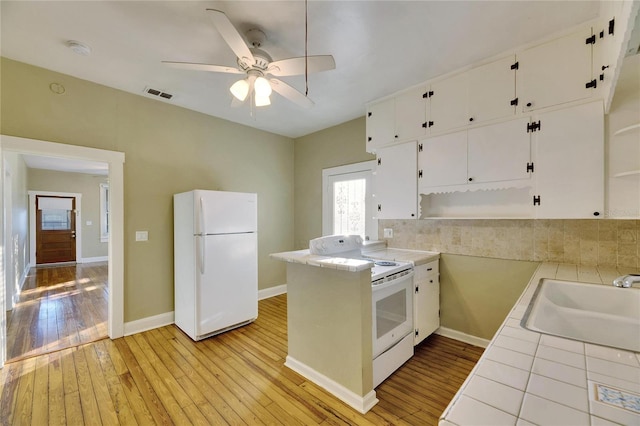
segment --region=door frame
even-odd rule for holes
[[[111,225],[108,246],[108,284],[109,288],[108,297],[108,336],[113,339],[124,336],[124,184],[123,167],[126,155],[122,152],[112,151],[86,147],[4,135],[0,135],[0,156],[5,151],[51,157],[102,162],[108,164],[110,189],[110,214]],[[0,329],[0,369],[4,364],[6,353],[6,324]],[[4,276],[0,276],[1,282],[0,287],[0,313],[5,311],[5,290]],[[5,228],[0,226],[0,241],[4,241]],[[12,208],[3,204],[0,209],[4,217],[6,208]],[[0,259],[3,268],[6,263],[4,254]]]
[[[33,190],[35,191],[28,191],[29,199],[29,237],[30,241],[29,245],[30,249],[29,264],[30,267],[36,267],[36,196],[70,197],[75,198],[76,228],[76,246],[75,255],[76,263],[83,263],[82,252],[82,225],[81,227],[82,221],[81,215],[82,211],[82,206],[81,202],[82,198],[82,194],[78,193],[54,192]]]

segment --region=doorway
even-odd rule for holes
[[[2,135],[0,139],[1,153],[9,152],[42,156],[74,161],[100,162],[108,164],[108,170],[110,193],[109,220],[108,255],[107,277],[106,284],[108,291],[108,314],[107,326],[108,336],[113,339],[124,336],[124,292],[123,288],[124,268],[124,261],[123,248],[124,244],[123,227],[124,212],[123,199],[123,173],[124,153],[118,152],[49,142]],[[6,347],[7,341],[6,324],[3,320],[0,329],[0,369],[4,364],[6,357]],[[0,308],[6,311],[5,291],[0,291]],[[5,205],[7,200],[3,200],[2,214],[6,217],[6,211],[13,207]],[[9,261],[5,250],[2,257],[3,266],[6,267]],[[2,228],[3,236],[7,233]]]
[[[35,204],[36,216],[35,221],[36,251],[36,265],[76,262],[76,197],[54,197],[37,195]]]

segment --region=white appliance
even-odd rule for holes
[[[196,190],[174,195],[174,270],[175,292],[175,324],[194,340],[200,340],[249,323],[255,320],[258,314],[257,259],[257,195],[249,193]]]
[[[407,262],[381,261],[370,259],[373,263],[372,268],[372,329],[373,347],[373,386],[376,387],[398,368],[414,355],[413,335],[413,265]],[[327,236],[314,239],[310,241],[310,254],[326,256],[364,259],[361,253],[362,243],[362,237],[355,235],[346,236]]]

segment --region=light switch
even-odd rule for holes
[[[91,226],[92,225],[92,221],[88,220],[87,219],[86,224],[87,226]]]
[[[384,238],[393,238],[393,229],[391,228],[384,228],[383,231]]]
[[[148,241],[148,231],[136,231],[135,235],[136,241]]]

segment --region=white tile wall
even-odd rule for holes
[[[440,425],[483,425],[514,424],[520,426],[543,425],[580,425],[605,426],[621,424],[626,425],[640,425],[640,414],[593,399],[595,382],[640,396],[640,354],[528,331],[520,327],[520,322],[532,297],[533,289],[541,278],[556,278],[560,275],[565,276],[569,270],[572,277],[582,277],[593,282],[599,270],[580,266],[543,263],[538,269],[527,288],[490,344],[468,379],[442,415]]]

